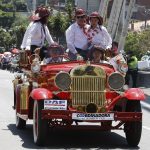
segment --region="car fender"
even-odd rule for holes
[[[33,90],[32,91],[30,95],[32,98],[32,99],[37,100],[48,99],[52,99],[53,97],[53,96],[52,92],[44,88],[37,88]]]
[[[126,90],[124,94],[124,97],[130,100],[145,100],[145,95],[143,91],[144,90],[142,90],[138,88],[131,88],[127,90]]]

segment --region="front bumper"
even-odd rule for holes
[[[105,117],[105,119],[101,118],[102,119],[95,119],[95,117],[92,121],[92,119],[89,120],[73,119],[73,114],[76,113],[83,114],[87,114],[85,113],[76,111],[64,110],[44,110],[43,108],[42,113],[42,119],[61,119],[73,121],[77,121],[90,122],[97,122],[110,121],[110,119],[108,121]],[[130,121],[141,121],[142,119],[142,113],[140,112],[110,112],[106,113],[99,113],[102,114],[113,114],[113,119],[111,119],[111,121],[121,121],[125,122]]]

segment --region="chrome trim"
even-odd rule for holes
[[[99,106],[103,106],[105,103],[105,94],[106,78],[104,76],[98,77],[100,76],[73,76],[72,78],[71,91],[72,105],[88,105],[90,103],[94,103]]]

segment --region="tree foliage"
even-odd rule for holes
[[[139,32],[129,32],[126,39],[125,46],[125,50],[126,52],[130,51],[134,51],[133,52],[138,58],[140,58],[144,55],[149,51],[150,51],[150,29],[146,29],[146,30]]]
[[[5,29],[1,28],[0,29],[0,46],[5,48],[6,51],[9,50],[9,49],[12,45],[13,44],[13,40],[14,40],[12,36],[11,38],[11,36]]]
[[[74,5],[73,6],[74,2],[73,0],[67,0],[66,7],[66,11],[68,15],[69,21],[72,22],[73,17]]]
[[[50,18],[48,23],[48,27],[50,30],[53,36],[56,37],[56,40],[59,40],[60,38],[65,36],[65,34],[64,34],[66,29],[67,29],[69,25],[69,21],[68,16],[59,12],[58,13]]]
[[[15,45],[16,46],[19,48],[22,42],[23,37],[26,29],[29,23],[28,19],[27,17],[18,15],[20,13],[15,12],[14,13],[14,8],[17,9],[15,8],[19,9],[21,7],[17,8],[16,6],[18,5],[19,6],[23,4],[24,4],[25,0],[0,0],[1,3],[0,8],[0,20],[1,18],[0,24],[1,28],[0,29],[0,47],[5,47],[6,49],[10,49],[11,47]],[[73,0],[67,0],[66,11],[67,12],[59,12],[55,14],[49,18],[48,27],[55,41],[60,41],[61,45],[65,43],[65,32],[68,27],[71,23],[72,22],[73,4]],[[4,28],[4,32],[3,30]]]

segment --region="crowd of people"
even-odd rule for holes
[[[19,54],[17,53],[13,54],[15,53],[7,52],[2,53],[4,54],[0,54],[0,69],[5,70],[9,70],[9,71],[14,73],[15,72],[20,72],[21,70],[19,67],[19,63],[18,65],[19,59]]]

